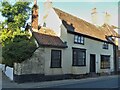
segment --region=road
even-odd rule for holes
[[[55,81],[38,82],[34,83],[36,82],[31,82],[18,84],[14,82],[11,82],[3,73],[2,78],[2,88],[17,88],[13,90],[19,90],[17,89],[24,90],[25,88],[29,90],[30,88],[34,88],[34,89],[31,90],[35,90],[35,88],[113,88],[118,88],[119,85],[117,84],[120,84],[120,79],[119,81],[120,77],[119,79],[118,76],[115,75],[111,76],[104,76],[92,78],[78,79],[61,80]],[[36,89],[38,90],[40,89]],[[21,88],[23,89],[20,89]]]
[[[117,77],[119,76],[113,76],[109,77],[99,78],[94,78],[89,80],[81,81],[83,82],[79,81],[75,83],[69,84],[58,85],[50,87],[48,88],[118,88],[120,84],[120,78]]]
[[[18,84],[13,82],[14,81],[11,81],[2,71],[0,72],[2,75],[0,79],[0,82],[2,82],[2,87],[0,85],[0,88],[15,88],[19,88]]]

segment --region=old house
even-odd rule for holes
[[[73,76],[87,75],[91,73],[99,74],[102,73],[106,73],[110,74],[110,73],[114,72],[115,67],[114,64],[114,41],[115,39],[108,36],[117,36],[118,34],[113,30],[111,26],[106,23],[102,26],[97,26],[79,18],[65,12],[59,9],[55,8],[52,7],[51,3],[47,3],[50,5],[49,9],[49,13],[48,13],[44,16],[43,25],[44,26],[38,27],[38,7],[36,2],[35,2],[33,7],[32,16],[32,21],[29,30],[31,34],[35,39],[36,44],[38,47],[33,56],[29,59],[21,63],[15,63],[14,66],[14,80],[18,82],[33,81],[51,80],[58,79],[63,79],[70,78]]]

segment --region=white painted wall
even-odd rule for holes
[[[51,8],[47,17],[45,21],[46,23],[46,27],[48,27],[52,29],[57,35],[58,36],[60,37],[61,36],[61,32],[60,27],[62,23],[58,16],[54,10],[55,9]]]
[[[104,46],[102,46],[104,42],[102,42],[94,40],[87,38],[85,38],[85,45],[75,44],[74,43],[74,35],[72,34],[67,33],[67,31],[63,24],[61,24],[61,21],[53,9],[52,8],[51,12],[46,20],[47,20],[47,24],[46,22],[47,27],[54,27],[53,29],[55,32],[59,34],[58,36],[60,37],[63,42],[67,41],[68,48],[66,49],[62,49],[62,68],[58,69],[54,68],[50,68],[51,55],[50,56],[51,52],[50,53],[51,49],[50,48],[46,48],[47,55],[45,56],[47,56],[45,60],[46,60],[45,63],[45,73],[46,75],[63,74],[70,74],[68,73],[75,74],[82,74],[89,73],[90,69],[90,54],[96,54],[96,73],[112,71],[114,70],[113,55],[113,45],[109,44],[109,49],[107,50],[101,48]],[[86,49],[86,66],[78,67],[73,67],[72,64],[72,47],[81,48]],[[100,55],[108,55],[112,56],[110,58],[110,70],[108,69],[100,69],[100,65],[101,61],[100,59]],[[55,26],[57,27],[55,29],[54,25]],[[60,28],[62,29],[59,29]]]
[[[81,48],[86,49],[86,67],[77,67],[77,69],[80,68],[78,69],[83,71],[81,72],[88,73],[89,72],[90,64],[90,54],[96,54],[96,72],[103,72],[108,70],[100,69],[100,62],[101,64],[100,59],[100,55],[111,55],[110,59],[111,67],[110,69],[113,71],[114,70],[113,55],[113,45],[109,44],[109,49],[107,50],[101,48],[104,46],[102,46],[104,42],[101,42],[97,41],[87,38],[85,38],[85,42],[84,43],[86,44],[82,45],[78,44],[74,44],[74,35],[70,34],[67,35],[68,39],[68,42],[69,52],[72,52],[72,47]],[[76,70],[76,74],[77,72],[79,70]],[[76,68],[75,66],[75,68],[73,67],[75,70]],[[69,55],[68,57],[70,57]]]
[[[45,75],[50,75],[65,74],[85,74],[90,72],[90,54],[96,54],[96,73],[107,72],[113,71],[114,70],[113,55],[113,47],[110,43],[109,45],[109,49],[108,50],[102,49],[103,42],[101,42],[93,40],[86,38],[85,39],[85,45],[75,44],[74,43],[74,35],[70,34],[67,34],[68,48],[64,49],[54,48],[45,48],[45,52],[47,57],[45,57]],[[75,65],[73,68],[72,63],[72,47],[81,48],[86,49],[86,66],[75,67]],[[51,50],[53,49],[58,50],[62,50],[62,68],[50,68],[51,60]],[[101,58],[100,55],[108,55],[112,56],[110,58],[110,69],[100,69]]]
[[[45,72],[44,71],[45,75],[50,75],[63,74],[62,70],[64,69],[60,68],[50,68],[51,62],[51,50],[60,50],[62,49],[54,48],[45,48],[45,53],[46,53],[45,57],[46,55],[45,60],[45,70],[44,68]],[[63,55],[63,49],[62,51],[62,57]],[[63,56],[62,58],[62,64],[63,62]]]

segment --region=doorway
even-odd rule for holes
[[[90,54],[90,72],[96,72],[96,55],[94,54]]]

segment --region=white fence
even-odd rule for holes
[[[2,70],[6,75],[8,77],[12,80],[13,80],[13,68],[7,66],[6,68],[6,72],[5,69],[5,65],[4,64],[0,64],[0,69],[2,69]]]

